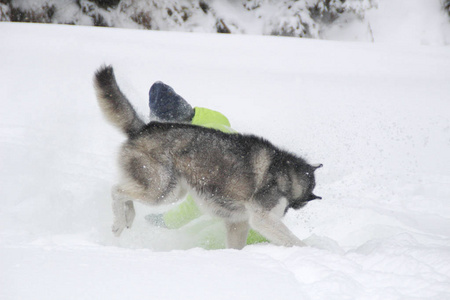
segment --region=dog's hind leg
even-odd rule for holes
[[[225,221],[226,228],[227,232],[227,248],[242,249],[246,244],[249,228],[249,226],[248,221],[240,222],[235,222]]]
[[[135,181],[127,181],[112,188],[112,206],[114,217],[112,229],[113,233],[118,237],[125,228],[129,228],[132,226],[135,215],[135,211],[133,201],[137,201],[144,204],[151,205],[169,204],[183,198],[187,191],[183,184],[176,184],[176,179],[162,176],[163,180],[157,180],[158,186],[153,188],[150,187]]]
[[[132,224],[135,217],[135,211],[133,201],[133,199],[125,193],[125,191],[120,188],[121,187],[117,185],[112,188],[112,206],[113,210],[114,218],[112,229],[113,233],[117,236],[119,236],[125,228],[131,228]]]

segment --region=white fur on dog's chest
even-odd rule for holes
[[[287,205],[288,207],[288,202],[286,198],[284,197],[283,197],[278,200],[278,204],[271,210],[270,211],[271,214],[280,218],[284,216],[286,209]]]

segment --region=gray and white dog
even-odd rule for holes
[[[118,87],[112,66],[103,66],[95,73],[94,81],[98,102],[106,118],[128,136],[128,140],[123,144],[119,156],[119,163],[122,174],[121,182],[112,188],[114,221],[112,229],[118,237],[125,227],[130,228],[135,216],[133,201],[154,205],[172,203],[181,199],[189,192],[193,195],[199,207],[212,215],[224,220],[227,232],[227,247],[240,249],[245,246],[250,226],[275,244],[285,246],[305,246],[280,220],[290,208],[299,209],[309,201],[321,198],[314,195],[315,179],[314,172],[319,166],[311,166],[303,159],[276,147],[266,140],[252,135],[232,134],[188,124],[151,122],[146,124],[139,117],[131,104]]]

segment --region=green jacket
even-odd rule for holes
[[[200,126],[210,128],[216,129],[228,133],[233,133],[235,132],[231,127],[229,120],[225,116],[219,112],[205,108],[195,107],[194,109],[195,113],[193,118],[191,124]]]

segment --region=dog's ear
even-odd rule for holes
[[[314,171],[319,168],[323,167],[323,164],[316,164],[318,165],[313,165],[311,166],[313,171]]]
[[[316,199],[320,199],[318,200],[322,199],[322,197],[314,195],[312,192],[307,199],[307,201],[311,201]]]

